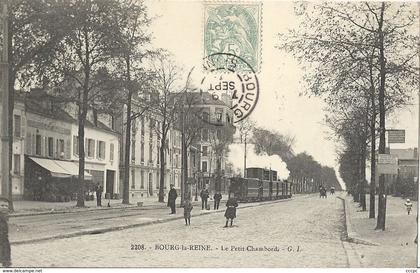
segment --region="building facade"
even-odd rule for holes
[[[77,190],[78,159],[77,152],[77,119],[73,117],[72,113],[64,110],[68,108],[55,101],[53,97],[49,96],[42,90],[34,90],[30,93],[16,93],[13,120],[14,124],[12,166],[12,192],[15,199],[23,198],[33,200],[58,201],[74,198],[74,194]],[[118,145],[119,137],[117,133],[101,122],[93,123],[88,120],[85,130],[86,153],[85,176],[87,186],[86,190],[89,191],[99,183],[104,186],[104,192],[110,193],[110,197],[118,197],[119,190],[118,185],[118,162],[119,154]]]

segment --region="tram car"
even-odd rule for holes
[[[288,190],[288,182],[280,180],[277,176],[277,171],[260,168],[247,168],[246,171],[247,177],[245,178],[235,177],[230,179],[229,196],[234,195],[237,201],[242,202],[248,202],[270,200],[290,198],[291,196]]]

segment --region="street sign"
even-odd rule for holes
[[[405,143],[405,130],[387,130],[388,132],[388,143]]]
[[[398,168],[397,159],[395,156],[388,154],[378,154],[377,166],[377,170],[378,174],[398,174]]]

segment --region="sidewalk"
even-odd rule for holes
[[[164,203],[158,203],[158,196],[150,196],[152,197],[130,198],[130,204],[122,204],[122,199],[110,199],[112,200],[102,199],[102,207],[96,207],[96,199],[92,201],[85,201],[85,207],[83,208],[76,207],[76,201],[64,202],[54,202],[32,201],[21,200],[13,202],[15,211],[9,215],[11,217],[15,217],[37,215],[61,213],[70,213],[87,211],[100,210],[130,208],[138,208],[137,202],[142,202],[142,209],[149,209],[166,208],[167,204],[167,198]],[[201,200],[199,196],[197,201],[195,201],[193,196],[193,204],[196,205],[201,204]],[[223,195],[222,201],[227,201],[227,195]],[[179,197],[177,200],[177,206],[181,202]],[[214,202],[209,199],[210,203]],[[109,201],[110,207],[107,206]]]
[[[347,231],[350,242],[355,242],[354,247],[359,256],[359,259],[363,267],[410,267],[415,266],[416,262],[417,245],[414,242],[417,232],[417,225],[416,221],[417,211],[417,202],[413,202],[413,209],[409,216],[404,205],[405,199],[398,197],[387,196],[386,224],[385,231],[379,230],[375,230],[377,219],[369,219],[369,195],[366,196],[367,206],[367,211],[362,211],[358,204],[354,202],[350,196],[345,196]],[[395,256],[399,257],[397,264]],[[379,196],[376,196],[376,205]],[[377,217],[377,205],[375,213]]]

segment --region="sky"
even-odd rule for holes
[[[305,91],[302,82],[303,70],[292,56],[275,48],[279,41],[278,34],[296,26],[297,22],[294,12],[292,2],[265,1],[262,5],[262,23],[261,27],[262,59],[261,71],[258,75],[260,86],[260,97],[256,107],[250,116],[258,125],[284,134],[288,134],[295,137],[294,153],[299,153],[305,151],[314,157],[321,164],[333,167],[338,171],[337,160],[337,141],[329,138],[331,131],[324,123],[323,100],[314,97],[298,96]],[[153,46],[166,49],[173,54],[175,62],[187,73],[194,66],[193,79],[197,81],[202,78],[201,69],[202,58],[204,57],[203,40],[204,14],[203,3],[198,1],[146,1],[151,16],[155,18],[151,26],[153,34]],[[393,144],[391,148],[402,148],[417,147],[418,125],[418,101],[416,96],[413,105],[397,112],[387,120],[387,129],[406,129],[406,144]]]

